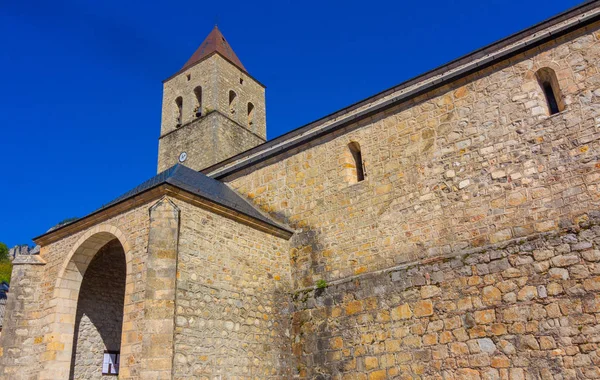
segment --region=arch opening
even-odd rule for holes
[[[562,97],[557,77],[555,71],[549,67],[545,67],[540,69],[536,72],[536,76],[546,101],[548,115],[553,115],[563,111],[565,107]]]
[[[177,97],[175,101],[177,109],[176,126],[178,127],[182,125],[183,111],[183,100],[181,96],[179,97]]]
[[[236,113],[237,103],[237,94],[232,90],[230,90],[229,93],[229,110],[232,115]]]
[[[202,115],[202,86],[198,86],[194,89],[194,93],[196,98],[196,106],[194,111],[195,117],[201,117]]]
[[[348,148],[345,154],[346,159],[345,160],[344,165],[346,181],[349,183],[357,183],[363,181],[365,178],[365,171],[363,162],[362,153],[360,149],[360,145],[354,141],[348,144]]]
[[[70,379],[87,378],[85,379],[101,378],[107,375],[118,375],[119,369],[125,293],[126,273],[126,262],[124,249],[116,237],[101,247],[93,257],[82,275],[82,279],[77,300],[71,357]]]

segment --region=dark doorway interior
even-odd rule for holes
[[[124,251],[119,241],[115,239],[108,243],[98,251],[89,265],[84,275],[79,294],[75,324],[73,348],[71,363],[70,379],[89,379],[116,378],[102,375],[102,369],[105,351],[120,352],[126,273],[126,264]]]

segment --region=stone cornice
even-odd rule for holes
[[[17,255],[13,261],[12,262],[13,265],[45,265],[46,261],[38,254],[34,254],[30,255]]]
[[[251,134],[263,142],[266,142],[265,138],[262,137],[251,131],[226,115],[218,110],[211,110],[204,115],[191,121],[186,123],[175,129],[165,133],[159,136],[159,140],[165,137],[178,132],[190,126],[196,125],[201,123],[210,116],[214,114],[222,116],[228,120],[240,129],[247,133]]]

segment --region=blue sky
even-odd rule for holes
[[[267,115],[268,137],[272,138],[383,90],[543,20],[580,3],[572,0],[539,0],[353,1],[219,1],[57,0],[53,1],[9,0],[0,3],[0,169],[4,179],[1,187],[0,240],[8,245],[32,244],[31,239],[66,218],[85,215],[154,175],[156,168],[162,89],[161,81],[177,71],[195,50],[218,20],[219,27],[251,75],[267,86]]]

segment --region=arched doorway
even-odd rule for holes
[[[114,348],[116,342],[121,346],[122,336],[128,333],[123,330],[123,315],[131,301],[131,294],[128,294],[124,284],[130,275],[131,247],[125,234],[114,226],[103,224],[92,228],[82,235],[73,246],[59,269],[52,299],[50,304],[51,310],[48,316],[52,322],[44,338],[46,349],[40,358],[44,369],[40,374],[40,380],[50,380],[77,378],[93,379],[102,378],[102,363],[104,359],[104,347]],[[97,305],[111,310],[108,315],[114,316],[105,321],[94,315]],[[93,346],[96,353],[90,356],[81,355],[83,348]],[[102,350],[100,358],[95,354]],[[99,290],[98,283],[103,284]],[[120,314],[115,310],[121,310]]]
[[[126,263],[124,249],[116,237],[98,250],[84,273],[78,297],[73,338],[73,346],[69,379],[101,379],[105,375],[117,375],[120,356],[126,273]]]

